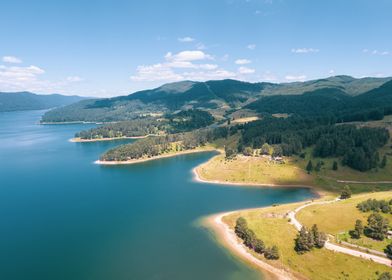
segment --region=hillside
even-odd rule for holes
[[[367,78],[357,79],[347,76],[338,76],[325,79],[303,82],[277,84],[269,83],[252,83],[233,80],[225,80],[201,82],[184,81],[175,83],[166,84],[155,89],[141,91],[125,96],[104,99],[84,101],[51,111],[44,115],[43,122],[82,121],[116,121],[132,119],[141,115],[156,113],[167,113],[182,109],[198,108],[207,110],[217,117],[222,117],[226,114],[237,110],[261,99],[263,104],[267,98],[276,98],[277,105],[279,105],[279,110],[266,110],[273,112],[281,113],[291,112],[290,106],[301,106],[308,109],[308,104],[303,104],[303,100],[296,100],[295,103],[290,102],[300,96],[311,97],[313,103],[325,100],[320,106],[324,107],[323,103],[327,102],[327,107],[337,104],[336,98],[344,102],[339,106],[345,106],[345,100],[351,99],[374,90],[390,80],[390,78]],[[289,103],[287,111],[283,112],[280,106],[282,96],[294,96],[284,101]],[[262,111],[257,106],[258,102],[248,108],[258,111]],[[274,103],[275,99],[268,100]]]
[[[29,110],[39,110],[68,105],[82,100],[85,98],[78,96],[66,96],[58,94],[44,95],[40,95],[28,92],[14,92],[10,93],[0,92],[0,112],[12,111]]]

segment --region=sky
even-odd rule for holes
[[[29,91],[46,94],[51,93],[100,97],[124,95],[140,90],[154,88],[166,83],[184,80],[204,81],[228,78],[254,82],[287,82],[308,80],[343,74],[358,77],[372,76],[377,77],[392,76],[392,0],[192,0],[62,0],[1,0],[0,8],[0,91]]]

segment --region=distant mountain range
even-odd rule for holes
[[[0,112],[14,111],[27,110],[36,110],[47,109],[62,106],[68,105],[82,100],[87,98],[76,96],[66,96],[58,94],[42,95],[36,94],[29,92],[0,92]]]
[[[307,110],[314,115],[328,109],[332,114],[345,106],[361,108],[367,104],[372,98],[378,99],[377,89],[392,80],[392,78],[364,78],[358,79],[348,76],[335,76],[327,78],[303,82],[285,83],[278,84],[272,83],[251,83],[234,80],[224,80],[201,82],[186,81],[167,84],[155,89],[141,91],[125,96],[111,98],[86,100],[47,112],[43,117],[43,121],[61,122],[66,121],[115,121],[131,119],[141,115],[160,112],[165,113],[183,109],[197,108],[209,111],[215,116],[222,117],[228,113],[241,109],[247,109],[259,112],[280,113],[294,113],[305,114]],[[375,103],[371,102],[374,106],[379,106],[381,102],[392,102],[392,92],[388,86],[380,91],[388,96]]]

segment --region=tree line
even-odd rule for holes
[[[208,112],[196,109],[189,110],[185,110],[174,114],[167,114],[162,117],[140,117],[132,120],[106,124],[98,127],[76,133],[74,137],[79,137],[83,139],[96,139],[105,138],[128,137],[146,136],[147,135],[167,133],[176,133],[190,131],[211,125],[214,121],[214,117]]]
[[[264,255],[265,258],[273,260],[279,259],[279,251],[277,246],[266,247],[263,241],[257,237],[253,230],[249,229],[246,221],[243,217],[239,217],[236,221],[235,229],[235,233],[243,242],[245,246],[257,253]]]

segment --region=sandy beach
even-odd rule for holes
[[[216,151],[214,148],[206,148],[202,149],[196,149],[183,151],[172,153],[165,154],[153,157],[147,158],[136,159],[124,161],[104,161],[98,160],[94,162],[95,164],[106,165],[120,165],[135,164],[150,161],[166,158],[195,153],[207,152]]]
[[[258,258],[251,254],[248,250],[238,239],[233,230],[229,228],[227,224],[223,222],[222,218],[235,212],[236,211],[221,213],[207,217],[205,220],[205,224],[212,229],[218,240],[223,246],[230,250],[233,254],[257,269],[262,272],[261,279],[276,279],[283,280],[296,279],[292,274],[285,270],[277,268],[262,260]]]

